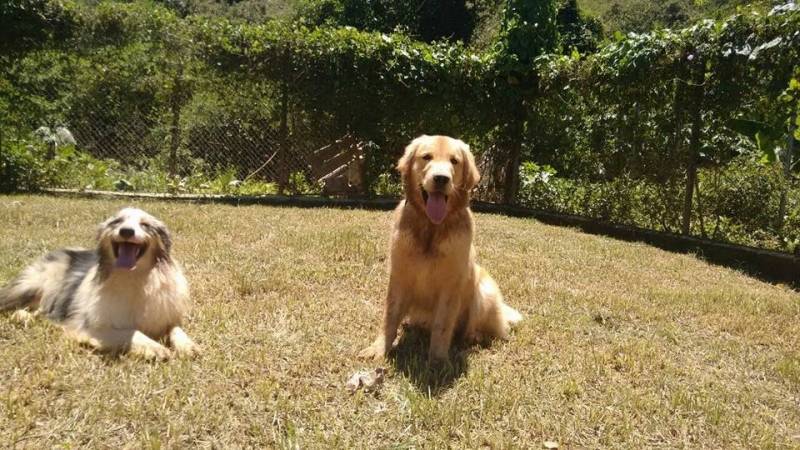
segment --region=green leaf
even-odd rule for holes
[[[755,142],[760,152],[771,162],[777,161],[777,157],[775,150],[779,144],[783,136],[783,132],[778,128],[764,122],[746,119],[733,119],[728,122],[727,126],[734,131],[749,138]]]
[[[774,140],[770,139],[760,132],[755,133],[755,140],[757,144],[758,149],[761,151],[763,156],[766,157],[768,162],[774,163],[778,160],[776,152],[776,147],[774,144]]]

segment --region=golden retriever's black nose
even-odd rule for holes
[[[449,177],[445,175],[435,175],[433,178],[435,185],[440,188],[446,186],[450,180],[450,177]]]
[[[135,233],[133,229],[131,228],[122,228],[120,229],[119,230],[119,235],[124,238],[128,238],[132,237]]]

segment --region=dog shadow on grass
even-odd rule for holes
[[[456,381],[468,372],[468,355],[478,346],[474,345],[467,345],[460,340],[454,339],[448,360],[440,363],[429,363],[428,359],[430,340],[430,334],[426,329],[406,325],[403,330],[401,338],[391,354],[390,360],[396,370],[404,375],[421,391],[437,396],[447,391]]]

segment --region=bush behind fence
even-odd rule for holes
[[[797,106],[800,95],[800,11],[791,3],[766,16],[736,16],[722,22],[704,22],[688,29],[627,36],[591,55],[534,57],[545,47],[532,49],[527,62],[507,54],[509,43],[477,55],[459,44],[422,44],[400,34],[369,33],[347,28],[308,28],[276,22],[253,26],[195,17],[182,18],[152,5],[103,3],[90,10],[75,8],[58,28],[59,39],[8,52],[0,83],[0,156],[3,191],[55,187],[194,193],[398,195],[399,185],[391,167],[410,138],[423,132],[452,134],[469,142],[481,161],[484,180],[477,193],[480,198],[596,218],[629,225],[787,251],[797,249],[800,238],[800,196],[797,183]],[[514,46],[526,42],[514,34]]]

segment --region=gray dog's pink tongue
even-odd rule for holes
[[[440,224],[444,219],[447,213],[446,208],[446,197],[440,193],[429,193],[426,205],[426,212],[431,221],[435,224]]]
[[[139,249],[139,246],[131,243],[120,243],[118,249],[118,254],[115,265],[117,268],[132,269],[135,267]]]

